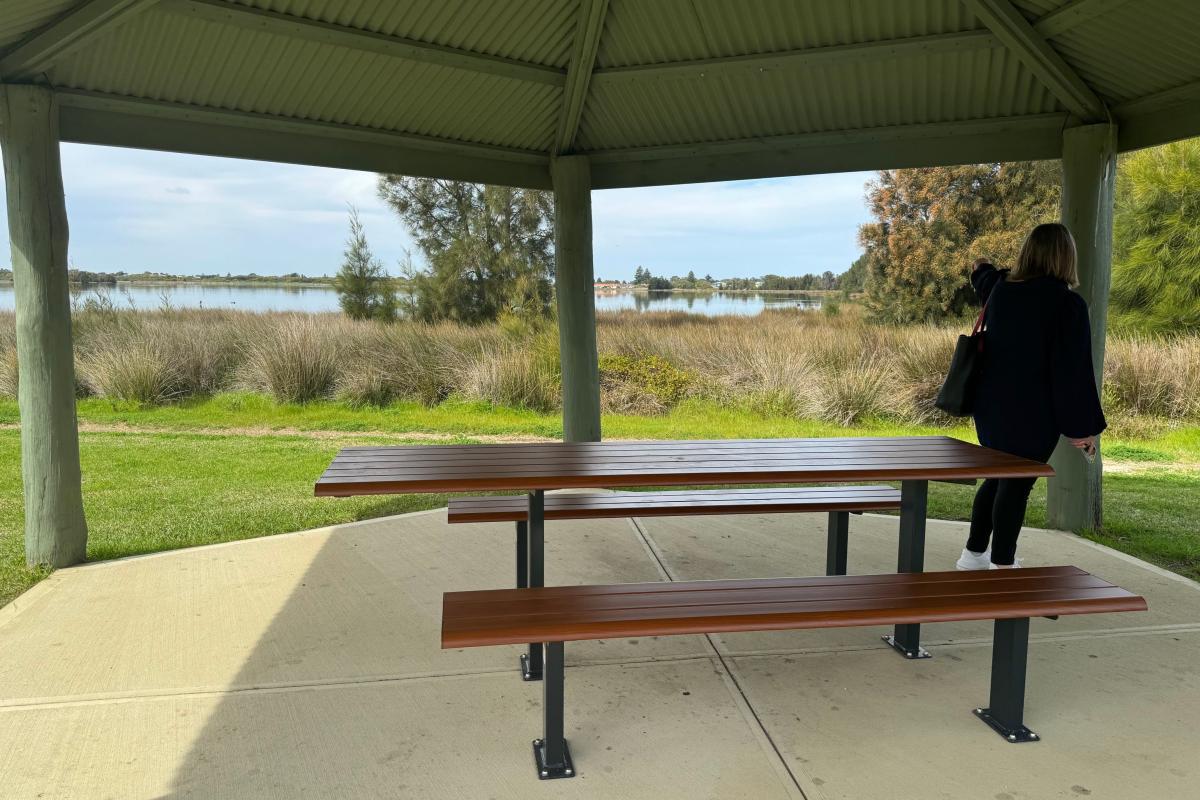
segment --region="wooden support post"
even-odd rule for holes
[[[68,230],[61,173],[57,105],[52,90],[30,85],[4,85],[0,87],[0,144],[3,154],[16,307],[16,330],[19,367],[19,401],[27,563],[61,567],[85,559],[87,532],[82,502],[67,267]]]
[[[562,379],[564,440],[573,442],[599,441],[601,435],[598,363],[596,339],[592,238],[590,165],[586,156],[565,156],[552,159],[551,168],[555,199],[555,238],[556,286]]]
[[[1116,162],[1117,128],[1111,124],[1093,124],[1068,129],[1064,132],[1063,149],[1062,220],[1072,232],[1077,244],[1080,284],[1078,291],[1087,302],[1091,324],[1093,361],[1098,385],[1102,381],[1109,291],[1111,279],[1113,208]],[[1100,454],[1090,465],[1077,449],[1062,440],[1050,460],[1057,476],[1049,481],[1046,516],[1051,527],[1066,530],[1100,530],[1102,523],[1102,466]]]

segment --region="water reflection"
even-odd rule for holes
[[[637,292],[596,292],[596,311],[634,310],[639,312],[652,311],[680,311],[710,316],[727,315],[754,316],[766,308],[796,308],[816,310],[821,307],[821,297],[802,293],[738,293],[654,292],[641,291]]]
[[[71,287],[72,301],[75,308],[89,299],[104,299],[118,309],[203,308],[254,311],[338,312],[339,308],[336,292],[329,286],[309,285],[248,286],[233,284],[122,284],[100,287]],[[736,314],[752,317],[767,307],[820,309],[820,296],[801,293],[727,293],[602,291],[595,294],[597,311],[677,311],[711,316]],[[13,286],[0,283],[0,311],[14,308]]]

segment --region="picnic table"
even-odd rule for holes
[[[928,481],[972,482],[988,478],[1052,476],[1050,466],[944,436],[738,440],[497,444],[489,445],[371,446],[342,448],[316,484],[315,495],[329,497],[383,494],[517,490],[528,493],[529,586],[544,586],[544,491],[569,488],[611,489],[640,486],[703,486],[900,481],[901,491],[897,572],[923,572]],[[920,644],[920,624],[898,624],[886,641],[910,659],[929,657]],[[541,670],[541,644],[531,644],[526,667]]]

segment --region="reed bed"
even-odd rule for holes
[[[266,392],[286,404],[338,399],[353,406],[382,406],[410,400],[432,407],[453,398],[550,412],[558,407],[561,381],[555,328],[514,319],[477,327],[443,324],[354,322],[336,314],[261,314],[221,310],[120,310],[102,306],[77,308],[73,317],[78,394],[149,405],[232,391]],[[610,413],[661,414],[688,400],[714,402],[756,413],[820,419],[847,425],[872,417],[936,426],[950,421],[932,405],[961,326],[888,327],[869,324],[854,306],[846,305],[836,314],[790,310],[767,311],[756,317],[705,317],[679,313],[622,312],[598,315],[602,403]],[[1200,335],[1174,337],[1112,336],[1107,343],[1104,399],[1111,422],[1200,421]],[[0,313],[0,395],[15,397],[17,386],[14,318]]]

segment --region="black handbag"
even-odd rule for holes
[[[972,404],[975,384],[982,361],[984,341],[984,317],[987,306],[986,302],[978,315],[971,335],[959,335],[947,376],[934,402],[937,408],[953,416],[971,416],[973,412]]]

